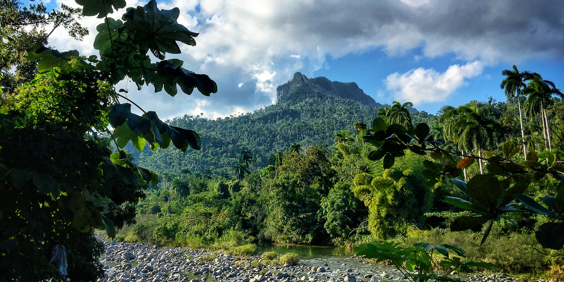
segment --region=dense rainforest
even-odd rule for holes
[[[255,112],[213,120],[191,115],[163,122],[155,112],[131,113],[132,103],[119,103],[119,98],[126,99],[115,86],[126,78],[140,87],[148,85],[173,96],[180,90],[189,95],[196,89],[206,97],[218,92],[218,86],[209,76],[188,71],[178,59],[166,59],[166,54],[180,54],[178,43],[194,46],[197,35],[178,23],[179,9],[160,10],[155,0],[127,11],[117,19],[108,16],[125,6],[125,1],[79,0],[82,10],[63,6],[61,10],[48,12],[41,3],[24,9],[17,1],[0,1],[2,14],[0,133],[0,189],[4,204],[0,206],[0,272],[3,279],[17,281],[93,281],[104,275],[99,259],[104,248],[94,235],[96,229],[117,240],[214,248],[245,255],[256,251],[256,244],[271,243],[361,247],[359,253],[376,258],[375,247],[399,254],[414,243],[429,242],[409,249],[430,256],[427,252],[466,249],[468,259],[490,261],[503,271],[517,274],[542,275],[556,279],[563,279],[564,213],[564,107],[562,91],[539,73],[514,69],[504,70],[499,90],[507,95],[507,102],[475,101],[455,107],[445,106],[436,116],[414,110],[410,101],[381,105],[363,93],[355,83],[332,82],[324,78],[307,78],[300,74],[278,88],[278,102]],[[74,19],[81,16],[98,16],[101,20],[93,46],[100,56],[82,57],[77,50],[63,52],[47,47],[50,26],[66,28],[78,40],[88,33]],[[406,262],[405,266],[415,269],[415,264]]]
[[[197,129],[206,145],[206,135],[217,137],[196,154],[176,154],[172,151],[143,151],[139,157],[139,164],[160,172],[163,181],[138,206],[140,224],[124,229],[118,237],[130,241],[147,241],[182,244],[195,247],[210,246],[225,248],[231,244],[263,243],[330,245],[353,245],[372,240],[434,240],[437,245],[447,237],[474,249],[473,258],[495,260],[508,272],[525,272],[547,268],[558,260],[558,254],[544,257],[535,251],[534,229],[545,221],[532,214],[512,213],[500,218],[500,222],[487,232],[478,224],[469,225],[470,233],[449,233],[447,228],[460,217],[469,217],[471,211],[447,201],[445,197],[469,200],[468,193],[449,179],[460,179],[463,183],[498,170],[487,158],[492,158],[501,147],[511,144],[514,158],[523,160],[523,154],[515,155],[526,146],[528,153],[546,151],[549,146],[540,107],[535,113],[535,95],[513,97],[508,94],[508,102],[498,102],[491,98],[485,102],[476,101],[457,107],[445,106],[436,116],[411,109],[412,103],[393,102],[391,106],[369,106],[353,99],[322,94],[302,79],[302,85],[290,88],[281,102],[249,114],[214,120],[187,116],[175,119],[170,123]],[[424,137],[442,141],[436,145],[451,154],[450,159],[439,159],[412,148],[390,158],[384,153],[377,157],[384,147],[372,141],[377,120],[389,125],[400,125],[415,138],[420,127],[428,127]],[[562,147],[563,124],[559,114],[563,106],[556,88],[548,86],[553,93],[545,102],[554,148]],[[539,175],[530,183],[529,193],[538,198],[557,191],[558,180]],[[527,246],[509,262],[502,259],[508,245],[516,242]],[[539,74],[525,72],[530,81],[520,93],[528,92],[540,78]],[[485,233],[492,238],[485,249],[477,244]],[[522,136],[520,128],[520,111],[524,120]],[[221,139],[234,141],[230,145]],[[515,236],[510,243],[505,239]]]
[[[173,175],[188,171],[202,173],[207,170],[215,174],[231,174],[233,165],[237,163],[239,152],[250,151],[255,159],[250,168],[255,169],[267,166],[272,156],[287,149],[294,142],[305,148],[321,143],[334,144],[335,133],[342,130],[350,131],[354,130],[352,121],[371,122],[384,106],[378,103],[338,96],[336,91],[318,91],[318,81],[326,78],[304,79],[300,73],[300,85],[295,79],[279,87],[279,94],[285,85],[292,85],[291,89],[283,97],[279,97],[280,102],[263,108],[254,112],[210,120],[202,116],[183,116],[170,121],[173,125],[184,128],[190,128],[198,132],[202,140],[202,149],[186,154],[169,150],[150,151],[148,148],[138,153],[131,144],[127,148],[142,166],[169,175]],[[424,112],[419,112],[410,107],[415,122],[435,122],[436,118]],[[361,92],[355,98],[372,99],[357,87],[348,87]],[[338,85],[343,83],[327,81]]]

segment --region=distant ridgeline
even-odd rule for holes
[[[286,83],[277,87],[277,99],[278,103],[295,102],[306,98],[321,97],[325,96],[342,98],[356,101],[364,105],[371,106],[377,109],[384,107],[383,105],[378,103],[372,98],[363,92],[355,82],[344,83],[335,81],[331,81],[324,77],[320,77],[309,79],[304,75],[299,72],[294,74],[294,78]]]
[[[257,161],[250,169],[261,168],[267,166],[269,157],[278,151],[286,151],[293,142],[300,143],[303,149],[322,142],[331,147],[334,145],[335,133],[341,130],[354,131],[353,124],[357,121],[362,121],[368,124],[376,117],[378,108],[384,107],[367,95],[354,82],[348,83],[332,82],[323,77],[309,79],[300,73],[296,73],[293,79],[277,88],[278,103],[247,114],[211,120],[198,116],[184,116],[171,121],[171,125],[194,130],[202,137],[202,147],[201,151],[189,150],[185,153],[175,150],[158,150],[154,152],[147,148],[139,154],[129,143],[127,148],[142,166],[160,173],[165,171],[178,175],[188,172],[202,172],[208,168],[214,173],[232,173],[232,167],[237,163],[239,153],[243,150],[249,150]]]

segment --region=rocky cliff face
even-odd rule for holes
[[[306,98],[306,97],[323,95],[328,96],[334,96],[357,101],[363,104],[375,107],[382,107],[382,105],[378,103],[372,98],[363,92],[363,90],[359,88],[357,84],[353,82],[345,83],[335,81],[331,81],[324,77],[320,77],[308,79],[305,75],[298,72],[296,72],[292,80],[277,87],[277,101],[280,103],[291,101],[295,99]]]

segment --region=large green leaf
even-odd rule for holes
[[[463,216],[457,218],[451,223],[450,228],[453,231],[462,231],[470,229],[473,229],[481,225],[489,220],[489,216],[481,216],[477,217],[471,216]]]
[[[445,197],[446,202],[452,205],[465,210],[469,210],[481,213],[485,212],[487,211],[482,210],[478,207],[472,203],[463,199],[455,197],[449,196]]]
[[[382,131],[386,131],[387,127],[387,125],[385,121],[382,118],[378,117],[379,118],[374,119],[372,124],[373,126],[373,131],[375,132]]]
[[[115,238],[116,232],[113,221],[108,218],[104,217],[102,217],[104,226],[107,233],[110,238]]]
[[[196,150],[201,150],[201,140],[199,136],[195,131],[183,129],[178,127],[170,126],[170,131],[166,131],[175,146],[180,149],[184,152],[189,146]]]
[[[392,167],[395,161],[395,157],[391,154],[390,153],[386,154],[384,158],[383,165],[384,169],[388,169]]]
[[[98,18],[102,18],[113,12],[113,8],[117,10],[126,6],[126,0],[75,0],[77,4],[82,5],[83,15],[88,16],[93,16],[97,15]]]
[[[206,75],[196,74],[181,67],[183,62],[175,59],[174,59],[172,60],[165,60],[156,65],[156,71],[146,71],[144,77],[147,83],[152,83],[155,88],[155,92],[160,92],[164,88],[169,95],[174,96],[177,94],[177,85],[180,86],[183,92],[189,95],[193,92],[194,87],[197,87],[198,89],[203,95],[208,96],[212,93],[217,93],[217,84]]]
[[[372,161],[375,161],[380,159],[385,156],[387,152],[385,150],[379,149],[374,151],[373,151],[368,154],[368,159]]]
[[[11,181],[13,185],[17,188],[21,188],[22,187],[29,182],[32,178],[32,177],[31,173],[27,170],[13,169],[11,175]]]
[[[39,60],[38,67],[38,72],[46,72],[51,70],[56,67],[62,68],[69,65],[69,61],[79,57],[79,52],[75,50],[68,51],[62,53],[37,44],[33,44],[30,48],[27,59],[31,61]]]
[[[513,196],[523,204],[527,207],[526,208],[534,212],[535,213],[547,216],[551,216],[552,214],[550,211],[530,197],[522,194],[514,194]]]
[[[49,195],[47,194],[52,194],[54,198],[58,198],[59,194],[60,194],[59,189],[59,184],[50,174],[46,173],[32,172],[32,180],[35,186],[37,187],[38,191],[44,194]]]
[[[419,123],[415,128],[414,130],[415,134],[416,135],[418,140],[423,141],[427,138],[428,135],[430,130],[428,125],[425,123]]]
[[[463,181],[458,179],[452,178],[451,181],[455,186],[465,193],[466,193],[467,189],[467,185],[466,182]]]
[[[127,103],[123,104],[118,104],[112,105],[109,114],[109,122],[111,126],[115,128],[123,124],[131,113],[131,104]]]
[[[556,223],[551,221],[550,223],[546,223],[538,227],[535,233],[536,238],[539,243],[545,248],[557,250],[562,249],[564,245],[564,223],[560,222]]]
[[[158,59],[165,59],[165,53],[179,54],[181,51],[176,42],[177,40],[186,44],[194,46],[196,43],[194,39],[198,34],[190,31],[182,25],[177,23],[177,19],[180,13],[178,7],[171,10],[161,10],[157,8],[157,4],[155,0],[151,0],[148,4],[143,7],[140,6],[135,9],[129,8],[122,18],[125,22],[126,29],[133,33],[133,37],[136,43],[140,45],[141,50],[146,53],[149,49]]]
[[[119,148],[124,148],[130,140],[132,144],[137,150],[142,151],[145,145],[145,139],[132,130],[128,125],[128,123],[124,123],[113,130],[112,138],[117,138],[116,142]]]
[[[120,35],[124,33],[123,27],[124,25],[121,20],[116,20],[112,18],[106,18],[104,23],[99,24],[96,28],[98,32],[96,36],[93,44],[94,48],[100,51],[100,54],[104,54],[105,51],[111,48],[112,41],[117,39]]]
[[[500,181],[494,176],[490,174],[484,174],[482,175],[477,175],[473,177],[468,181],[467,186],[467,193],[470,197],[476,201],[481,203],[491,208],[496,206],[503,191]]]
[[[551,212],[555,212],[560,213],[560,208],[557,201],[556,197],[552,196],[545,196],[541,198],[543,202],[548,208]]]

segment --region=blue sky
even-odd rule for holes
[[[323,76],[335,81],[350,82],[354,81],[369,95],[382,104],[389,103],[397,98],[386,87],[385,78],[394,72],[404,73],[417,68],[433,69],[441,74],[454,64],[464,64],[464,60],[459,60],[452,54],[447,54],[438,58],[414,59],[417,54],[417,50],[403,56],[389,56],[381,50],[377,49],[358,54],[352,54],[336,59],[328,57],[324,67],[312,73],[314,77]],[[480,75],[464,80],[463,84],[452,92],[446,99],[435,102],[421,102],[414,105],[419,110],[423,110],[434,115],[443,106],[448,105],[457,106],[474,100],[487,101],[489,96],[499,101],[506,101],[504,90],[499,87],[504,77],[501,73],[506,69],[512,69],[512,64],[500,63],[495,65],[485,67]],[[531,59],[514,63],[520,71],[538,72],[546,79],[554,82],[558,88],[564,91],[564,66],[563,61],[550,61],[546,59]]]
[[[501,71],[517,65],[519,70],[537,72],[564,90],[564,1],[550,0],[542,1],[542,5],[530,0],[482,0],[468,1],[446,0],[268,0],[170,0],[158,2],[161,9],[179,8],[181,13],[178,22],[199,34],[196,47],[182,46],[182,55],[166,56],[185,60],[184,67],[197,73],[206,73],[218,83],[219,92],[207,98],[195,93],[190,96],[180,94],[173,98],[163,93],[157,93],[149,86],[138,92],[131,82],[124,81],[119,87],[127,87],[130,91],[129,97],[140,103],[145,110],[156,110],[163,118],[204,113],[206,117],[212,118],[253,111],[275,102],[276,87],[292,78],[297,70],[309,77],[324,76],[333,81],[356,82],[365,93],[381,103],[412,101],[416,108],[434,114],[444,105],[456,106],[474,100],[485,101],[490,95],[499,101],[505,101],[504,92],[499,88],[502,78]],[[98,54],[91,46],[101,19],[85,18],[81,22],[91,30],[91,34],[82,42],[70,40],[63,29],[59,29],[50,38],[50,44],[61,51],[76,49],[85,55]],[[77,7],[73,0],[51,0],[47,5],[54,7],[61,3]],[[127,1],[127,6],[145,5],[145,1]],[[123,10],[109,16],[121,18]]]

